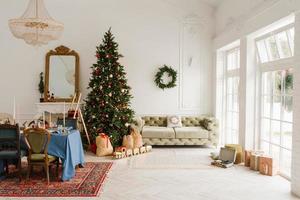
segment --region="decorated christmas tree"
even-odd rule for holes
[[[94,138],[100,134],[98,133],[106,133],[110,138],[113,146],[121,145],[122,137],[127,134],[127,125],[132,122],[134,112],[130,108],[130,101],[132,97],[130,93],[130,88],[127,84],[126,74],[123,66],[119,63],[119,59],[123,56],[118,53],[118,44],[114,41],[114,37],[110,29],[104,36],[103,42],[98,46],[96,51],[97,63],[93,64],[92,68],[92,72],[88,88],[90,91],[85,101],[86,103],[84,111],[84,115],[87,125],[87,127],[90,133]]]

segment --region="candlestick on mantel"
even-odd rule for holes
[[[46,129],[46,125],[45,114],[45,110],[43,113],[43,128]]]
[[[13,103],[13,122],[15,125],[16,121],[16,99],[14,96]]]
[[[66,107],[66,103],[64,101],[64,109],[63,113],[64,111],[63,116],[63,123],[65,129],[65,124],[66,126],[65,121]]]

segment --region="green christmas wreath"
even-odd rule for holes
[[[158,87],[162,89],[168,88],[172,88],[176,86],[177,76],[177,71],[176,71],[170,67],[169,67],[165,65],[163,67],[159,68],[159,70],[155,76],[155,82]],[[164,83],[162,78],[165,73],[169,74],[167,75],[173,79],[167,83]]]

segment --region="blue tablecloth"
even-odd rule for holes
[[[72,130],[68,135],[56,134],[52,134],[50,142],[48,148],[48,154],[58,157],[62,160],[63,168],[62,176],[62,180],[65,181],[72,179],[75,175],[75,167],[79,164],[84,165],[84,150],[83,150],[81,138],[80,133],[78,130]]]
[[[75,169],[76,165],[80,165],[79,164],[83,166],[85,162],[84,159],[84,150],[83,150],[81,138],[80,133],[78,130],[71,130],[69,134],[65,135],[59,134],[51,134],[51,139],[48,148],[48,154],[58,157],[62,160],[63,167],[62,176],[62,180],[65,181],[72,179],[75,175]],[[1,178],[1,173],[5,172],[4,171],[3,161],[1,159],[0,162],[0,181],[3,176]],[[22,140],[22,141],[24,145],[24,141]]]

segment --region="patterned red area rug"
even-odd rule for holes
[[[55,175],[55,167],[51,170],[50,174],[55,177],[51,177],[50,184],[48,185],[44,174],[42,170],[36,169],[32,172],[32,176],[30,180],[26,181],[25,176],[27,169],[23,169],[23,178],[20,183],[17,178],[11,178],[18,175],[14,173],[9,175],[10,176],[0,182],[0,196],[11,197],[93,197],[98,196],[100,190],[113,163],[105,162],[101,163],[86,163],[84,168],[80,168],[76,169],[76,176],[72,180],[64,182],[58,181]]]

